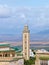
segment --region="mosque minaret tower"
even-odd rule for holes
[[[23,56],[25,60],[29,60],[29,56],[30,54],[29,50],[30,46],[30,37],[29,39],[30,35],[29,37],[30,32],[27,25],[24,26],[23,35]]]

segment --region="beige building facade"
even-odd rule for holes
[[[23,55],[21,56],[20,57],[18,53],[18,56],[16,52],[12,47],[11,49],[10,44],[6,43],[0,43],[0,65],[24,65],[24,59],[27,60],[29,60],[30,54],[30,49],[29,51],[30,47],[30,32],[28,28],[28,26],[24,26],[23,35]]]
[[[35,65],[49,65],[49,52],[45,52],[39,51],[37,53],[36,51],[36,56]]]
[[[5,43],[0,43],[0,65],[24,65],[24,63],[23,56],[17,56],[17,54],[15,50],[11,48],[9,44]]]
[[[23,36],[23,56],[25,60],[29,60],[29,57],[30,53],[29,55],[30,51],[28,50],[30,49],[29,45],[30,47],[29,43],[30,45],[30,38],[29,40],[30,35],[29,37],[30,32],[27,25],[25,27],[24,25]]]

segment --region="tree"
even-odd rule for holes
[[[35,58],[36,60],[35,56],[33,59],[31,56],[29,60],[24,60],[24,65],[30,65],[35,64]]]

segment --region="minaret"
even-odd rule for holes
[[[30,32],[27,25],[24,26],[23,35],[23,56],[25,60],[29,60],[29,54],[30,56],[29,47],[30,40],[29,37],[30,37],[29,34]]]

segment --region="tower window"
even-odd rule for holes
[[[25,54],[26,56],[26,53]]]
[[[26,47],[25,48],[26,50]]]
[[[27,41],[24,42],[27,43]]]
[[[26,34],[25,37],[26,38],[27,38]]]

